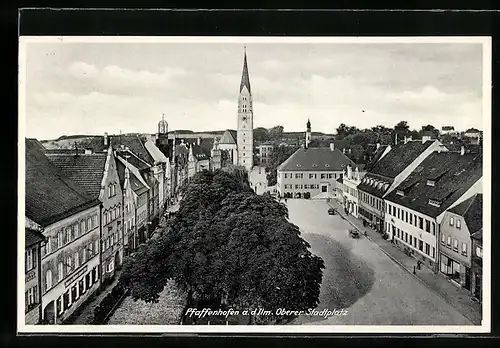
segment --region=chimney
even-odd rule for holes
[[[426,143],[424,142],[431,140],[431,137],[427,135],[424,136],[423,134],[422,139],[422,143]]]
[[[342,149],[343,154],[345,154],[345,148]]]
[[[85,152],[83,153],[88,154],[92,154],[92,149],[85,149]]]
[[[376,146],[377,151],[380,147],[380,143],[377,143]]]
[[[463,156],[465,153],[465,147],[463,146],[461,146],[461,149],[460,154]]]
[[[349,164],[347,167],[347,178],[350,179],[352,178],[352,168]]]
[[[108,134],[106,131],[104,134],[104,145],[107,146],[108,144]]]
[[[396,132],[395,137],[395,145],[399,144],[398,143],[398,135]]]
[[[201,137],[198,137],[197,140],[197,145],[199,146],[201,143]]]
[[[333,151],[335,150],[335,147],[334,143],[330,143],[330,150]]]

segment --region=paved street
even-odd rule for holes
[[[324,271],[319,305],[317,309],[347,309],[348,314],[344,316],[332,316],[327,319],[317,316],[301,316],[295,320],[293,324],[360,325],[472,325],[472,323],[457,310],[399,266],[384,253],[378,246],[362,236],[358,239],[349,238],[347,230],[353,227],[339,215],[331,216],[327,214],[328,205],[323,200],[306,200],[288,199],[288,204],[290,221],[300,227],[303,238],[311,244],[312,252],[323,258],[326,267]]]

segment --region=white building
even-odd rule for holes
[[[343,202],[344,207],[348,212],[350,214],[357,218],[358,216],[358,205],[359,207],[358,198],[358,192],[357,187],[361,182],[366,172],[360,172],[357,165],[353,171],[353,167],[348,166],[345,174],[343,178],[344,192],[344,204]]]
[[[482,192],[482,154],[478,154],[451,152],[434,152],[412,170],[409,176],[396,186],[394,190],[385,196],[385,230],[398,246],[424,262],[437,271],[438,253],[439,227],[447,210],[452,208],[477,193]]]

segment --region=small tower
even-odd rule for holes
[[[158,135],[161,134],[168,134],[168,124],[165,120],[164,118],[164,114],[162,114],[162,119],[158,124]]]
[[[310,143],[311,143],[311,123],[309,119],[308,120],[306,126],[306,133],[305,148],[308,148]]]

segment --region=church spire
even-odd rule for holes
[[[240,87],[240,93],[245,85],[251,95],[250,81],[248,71],[247,61],[246,50],[246,44],[244,47],[244,60],[243,69]]]

